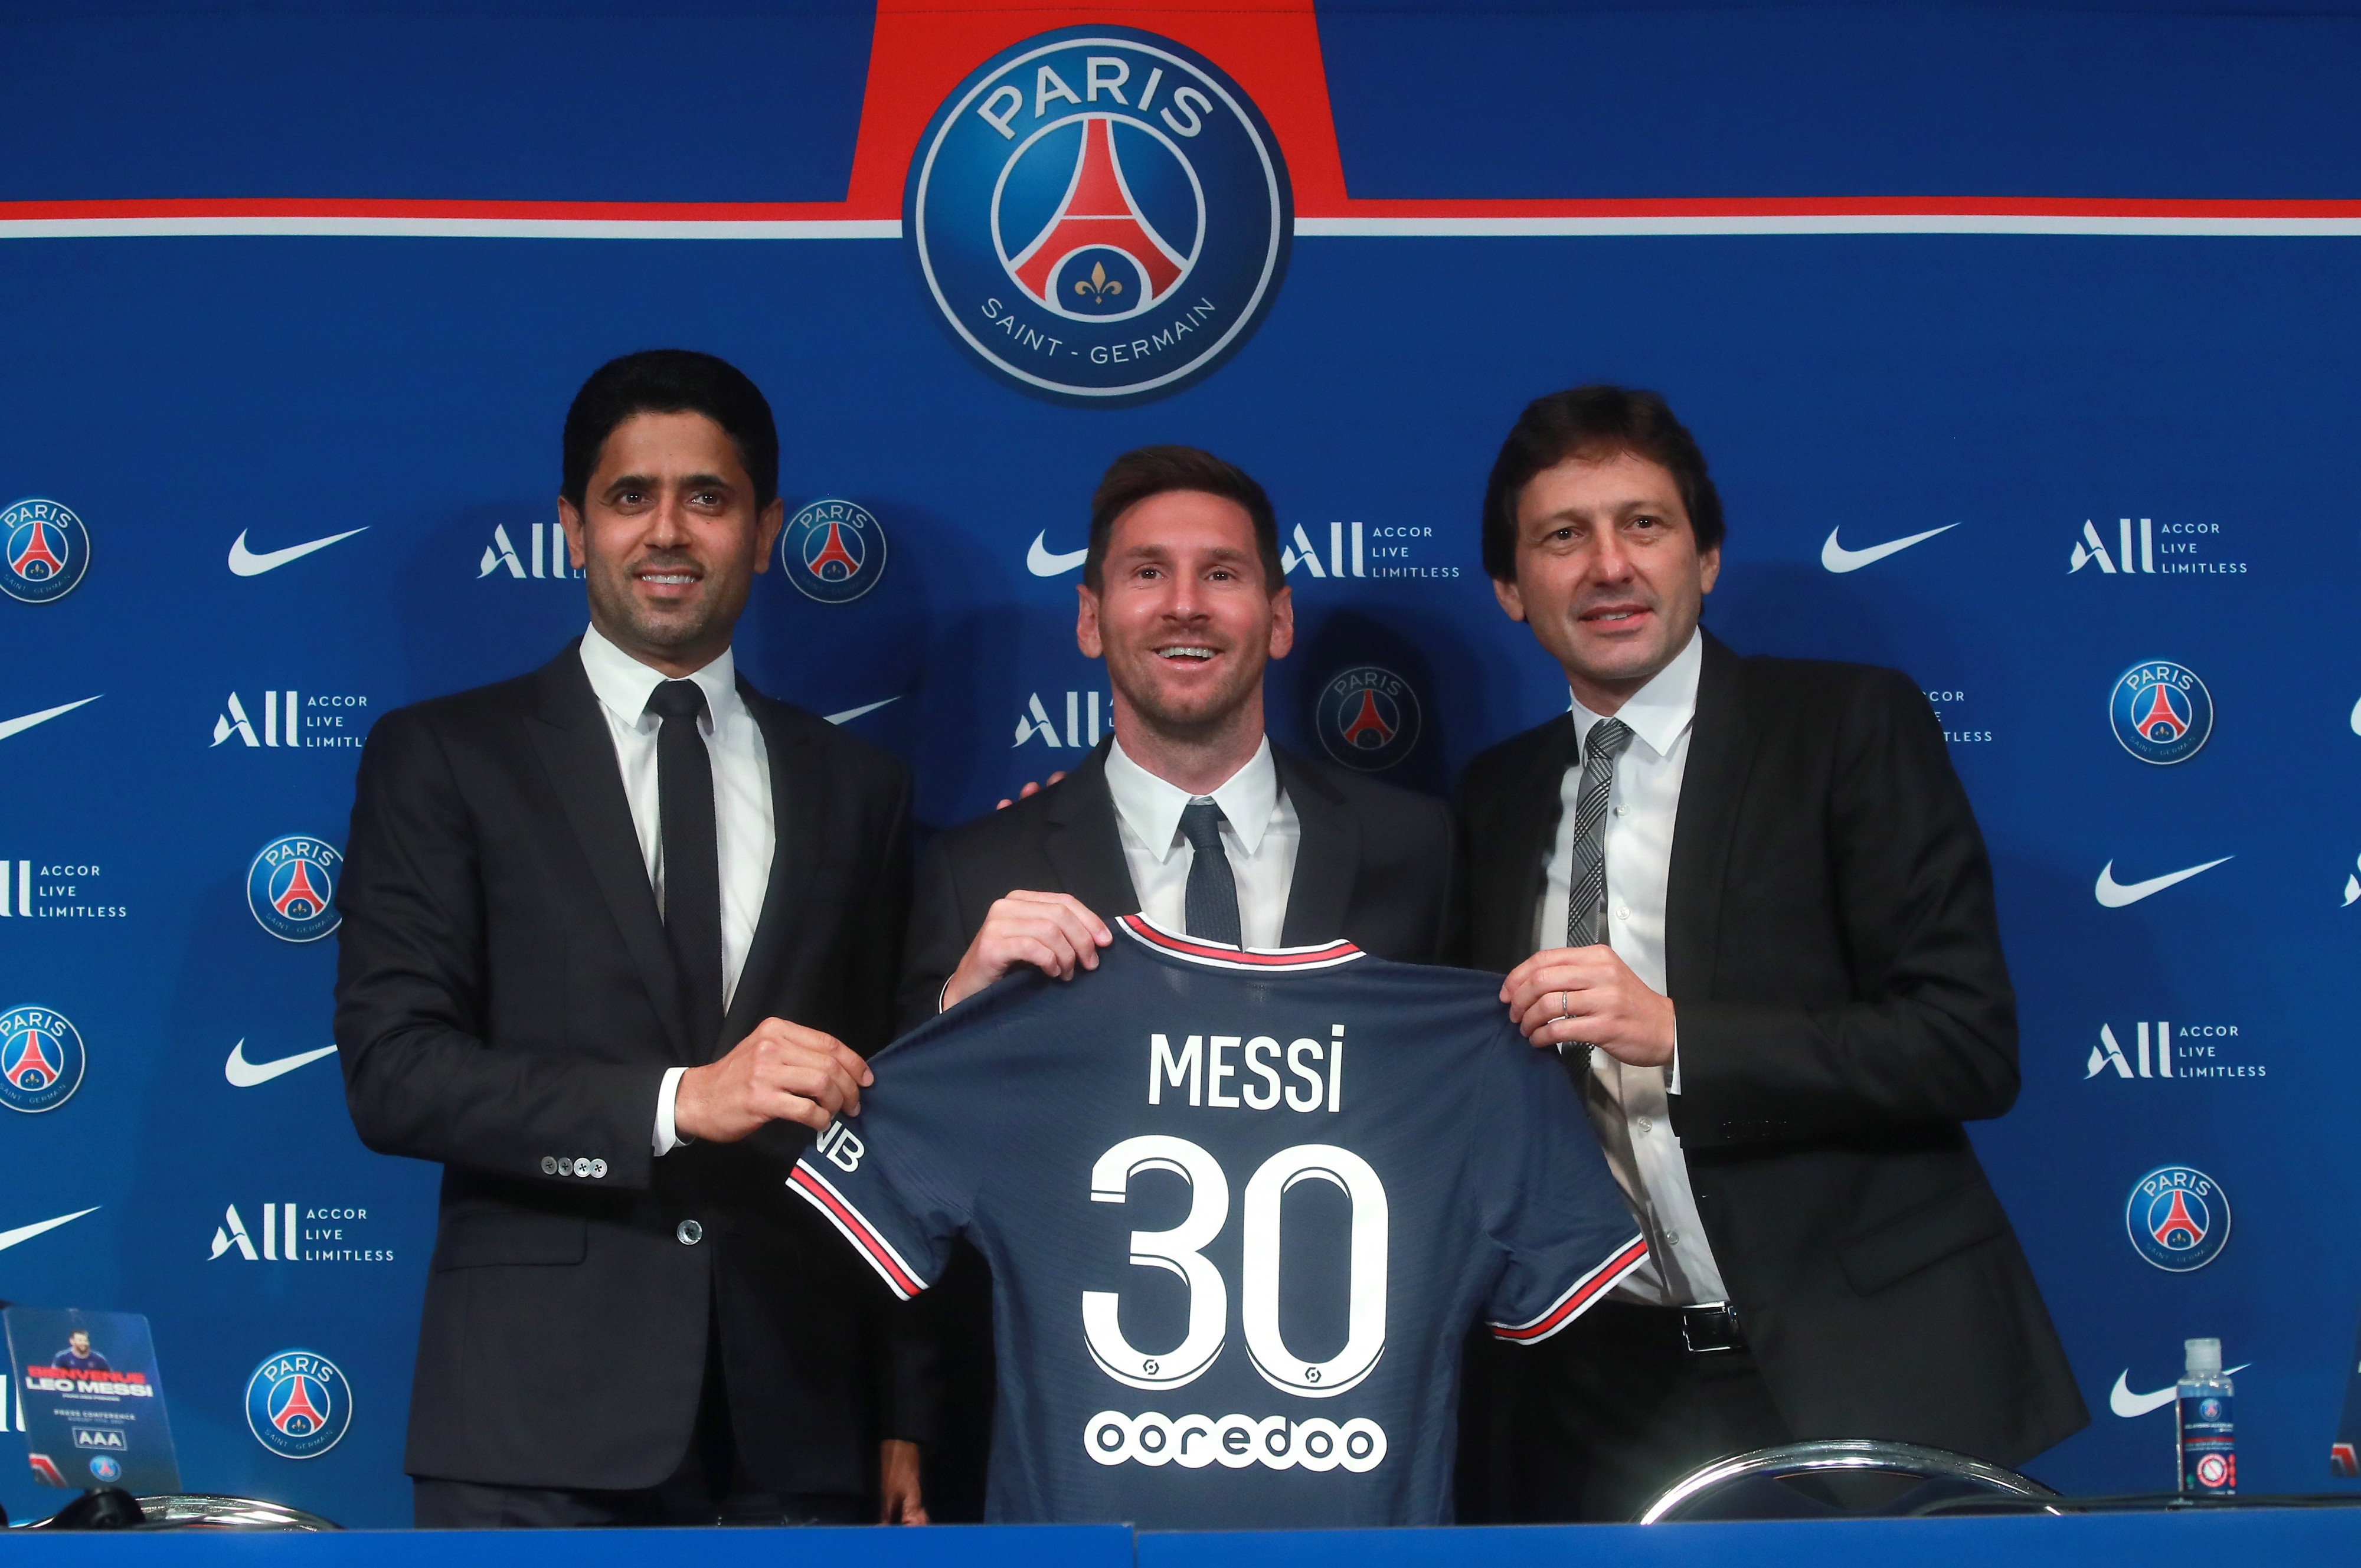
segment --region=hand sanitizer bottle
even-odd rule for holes
[[[2194,1338],[2185,1341],[2185,1373],[2178,1387],[2178,1443],[2180,1464],[2179,1493],[2190,1497],[2229,1497],[2235,1493],[2235,1468],[2231,1378],[2224,1375],[2220,1340],[2213,1338]]]

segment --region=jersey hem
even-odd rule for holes
[[[1492,1322],[1488,1325],[1496,1338],[1521,1343],[1537,1343],[1554,1335],[1587,1310],[1614,1285],[1646,1261],[1649,1251],[1643,1235],[1638,1235],[1577,1281],[1543,1313],[1521,1325]]]
[[[799,1160],[787,1180],[788,1187],[814,1207],[850,1241],[900,1299],[908,1300],[928,1287],[908,1266],[896,1249],[825,1178]]]
[[[1358,947],[1345,940],[1290,948],[1252,949],[1208,941],[1167,930],[1140,914],[1121,916],[1116,924],[1145,947],[1204,967],[1254,972],[1279,970],[1308,970],[1334,968],[1367,956]]]

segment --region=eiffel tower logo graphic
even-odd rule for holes
[[[2207,1229],[2191,1214],[2185,1192],[2176,1190],[2171,1192],[2168,1211],[2159,1221],[2151,1214],[2151,1234],[2159,1245],[2169,1250],[2180,1251],[2198,1246],[2205,1239]]]
[[[36,516],[29,520],[23,530],[22,543],[13,550],[9,558],[9,566],[20,576],[30,582],[43,582],[57,576],[67,569],[64,555],[49,537],[50,523]]]
[[[1039,302],[1070,313],[1077,303],[1121,304],[1133,311],[1165,299],[1187,270],[1191,259],[1169,244],[1141,211],[1126,182],[1112,135],[1113,116],[1094,115],[1082,117],[1083,133],[1066,195],[1038,236],[1007,263],[1010,275]],[[1060,269],[1068,259],[1092,247],[1116,251],[1133,263],[1147,291],[1139,300],[1123,300],[1124,280],[1107,277],[1101,263],[1089,278],[1060,281]],[[1060,298],[1060,286],[1074,298]]]
[[[843,582],[858,575],[862,565],[847,546],[839,521],[831,518],[827,524],[822,546],[816,552],[807,554],[805,564],[809,573],[824,581]]]
[[[56,1040],[38,1029],[28,1028],[0,1045],[0,1074],[16,1088],[30,1094],[46,1089],[55,1082],[62,1072],[63,1052]]]
[[[275,1395],[269,1419],[274,1427],[291,1437],[309,1437],[326,1426],[326,1398],[324,1389],[315,1401],[310,1376],[296,1372],[286,1378]]]
[[[2171,687],[2164,682],[2158,682],[2151,687],[2146,711],[2135,722],[2138,732],[2153,742],[2163,744],[2180,739],[2189,728],[2188,720],[2177,710]]]
[[[309,861],[299,857],[289,860],[282,871],[288,877],[284,887],[273,894],[271,904],[282,916],[293,921],[309,920],[320,914],[327,905],[327,894],[314,883],[315,873],[324,883],[325,877]]]
[[[1374,690],[1365,689],[1359,694],[1360,701],[1357,710],[1343,728],[1343,739],[1347,744],[1361,748],[1381,747],[1391,741],[1397,731],[1397,727],[1387,722],[1377,706],[1377,695]]]

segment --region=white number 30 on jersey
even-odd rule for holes
[[[1374,1169],[1357,1155],[1335,1146],[1310,1144],[1282,1149],[1263,1163],[1246,1186],[1241,1257],[1241,1313],[1244,1336],[1254,1367],[1267,1382],[1286,1392],[1317,1398],[1341,1394],[1358,1385],[1374,1369],[1384,1350],[1389,1215],[1385,1189]],[[1131,1176],[1145,1169],[1173,1172],[1191,1184],[1191,1205],[1181,1223],[1167,1231],[1130,1233],[1130,1264],[1163,1269],[1181,1277],[1190,1288],[1186,1332],[1179,1347],[1160,1354],[1145,1354],[1127,1343],[1119,1324],[1119,1296],[1112,1291],[1083,1291],[1082,1314],[1087,1347],[1101,1368],[1121,1384],[1146,1390],[1178,1388],[1203,1374],[1224,1347],[1229,1296],[1224,1277],[1201,1252],[1223,1231],[1229,1212],[1229,1184],[1213,1155],[1187,1139],[1153,1134],[1126,1139],[1102,1154],[1091,1170],[1092,1197],[1095,1201],[1124,1203]],[[1330,1181],[1352,1201],[1347,1330],[1344,1347],[1326,1362],[1305,1362],[1287,1348],[1279,1325],[1282,1195],[1297,1183],[1312,1179]]]

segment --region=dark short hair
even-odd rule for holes
[[[1284,584],[1276,514],[1262,486],[1238,467],[1200,448],[1171,444],[1138,448],[1118,456],[1107,468],[1093,496],[1083,581],[1095,591],[1103,586],[1103,566],[1115,521],[1129,509],[1158,495],[1179,491],[1202,492],[1235,503],[1246,512],[1251,521],[1268,593],[1275,594]]]
[[[585,381],[569,409],[564,426],[561,494],[579,510],[606,441],[619,426],[640,413],[695,412],[707,416],[730,435],[754,489],[756,510],[765,510],[777,496],[779,444],[772,409],[758,387],[739,369],[715,356],[689,350],[655,348],[609,360]]]
[[[1594,383],[1551,394],[1529,403],[1504,441],[1491,471],[1484,499],[1481,543],[1484,568],[1495,581],[1512,581],[1516,574],[1517,511],[1525,488],[1540,474],[1573,457],[1604,458],[1625,453],[1659,465],[1675,477],[1701,554],[1720,546],[1725,533],[1724,514],[1700,447],[1661,395],[1650,390]]]

